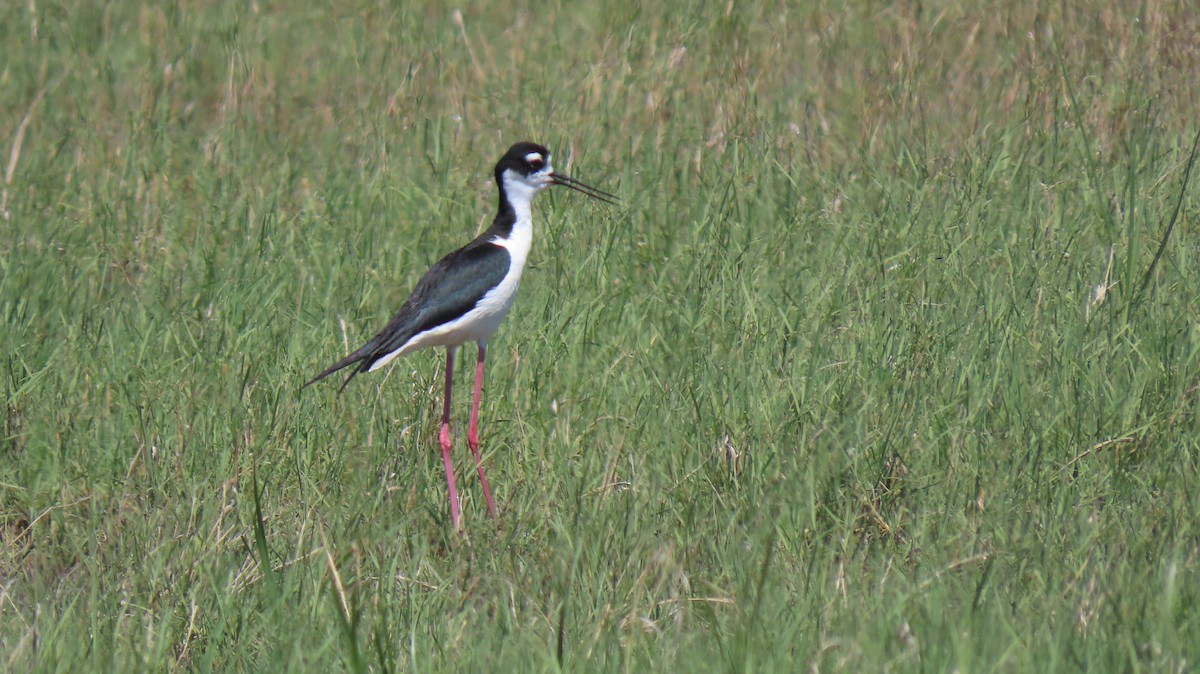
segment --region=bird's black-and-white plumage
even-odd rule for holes
[[[454,528],[461,527],[461,513],[451,456],[453,442],[450,431],[451,397],[456,347],[468,341],[477,341],[478,348],[468,440],[490,516],[497,514],[484,472],[483,459],[479,450],[478,423],[487,343],[513,304],[532,243],[531,203],[536,194],[550,185],[562,185],[613,204],[615,197],[553,171],[548,149],[528,141],[513,145],[495,166],[495,178],[499,192],[499,209],[491,226],[471,242],[441,259],[423,276],[409,298],[385,328],[363,346],[306,382],[305,387],[344,368],[353,367],[339,392],[359,373],[378,369],[399,356],[424,347],[446,345],[446,381],[439,444],[441,448]]]
[[[532,243],[531,203],[536,193],[552,185],[562,185],[610,203],[615,197],[553,171],[549,150],[535,143],[523,142],[512,146],[496,165],[494,174],[499,193],[498,211],[490,227],[468,244],[448,254],[432,266],[418,283],[408,299],[383,330],[361,347],[308,381],[306,387],[342,369],[355,366],[338,391],[343,390],[356,375],[381,368],[396,358],[421,348],[436,346],[454,346],[473,341],[483,344],[493,335],[513,304]]]

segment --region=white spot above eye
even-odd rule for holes
[[[544,159],[541,153],[536,152],[532,152],[525,156],[525,161],[531,164],[540,164],[544,162]]]

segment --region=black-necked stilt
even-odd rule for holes
[[[487,343],[513,304],[532,241],[531,202],[536,194],[550,185],[562,185],[601,201],[616,203],[615,196],[553,171],[550,153],[545,147],[528,141],[514,144],[496,164],[494,174],[499,193],[498,211],[491,226],[468,244],[442,258],[427,271],[404,304],[382,331],[361,347],[304,384],[304,388],[344,368],[354,366],[339,390],[339,394],[357,374],[378,369],[400,356],[424,347],[447,346],[445,393],[441,428],[439,436],[455,530],[460,527],[460,510],[450,452],[452,444],[449,427],[454,358],[458,346],[473,340],[479,345],[468,438],[490,515],[495,516],[494,503],[483,471],[478,438],[478,421]]]

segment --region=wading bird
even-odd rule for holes
[[[469,341],[477,342],[478,350],[472,406],[469,421],[468,442],[482,486],[490,517],[495,515],[495,506],[484,472],[479,450],[478,423],[487,344],[512,306],[529,253],[533,234],[531,203],[537,193],[552,185],[562,185],[609,204],[618,203],[615,196],[553,171],[549,150],[533,142],[513,144],[495,166],[494,175],[499,195],[498,210],[490,227],[468,244],[446,255],[427,271],[396,315],[375,337],[304,384],[304,388],[344,368],[353,367],[338,393],[359,373],[377,370],[400,356],[425,347],[443,346],[447,348],[443,413],[439,439],[446,476],[453,526],[459,530],[461,513],[451,458],[450,412],[453,368],[457,347]]]

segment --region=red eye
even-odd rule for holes
[[[525,160],[530,167],[534,170],[539,170],[545,166],[545,159],[540,152],[532,152],[524,156]]]

